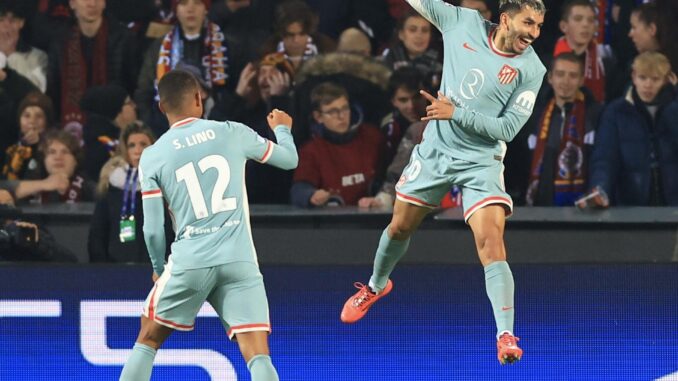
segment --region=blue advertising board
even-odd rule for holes
[[[345,299],[353,292],[352,281],[368,279],[369,267],[262,267],[267,286],[273,331],[270,341],[273,360],[283,381],[462,380],[678,380],[678,264],[630,264],[626,265],[512,265],[516,283],[516,333],[526,354],[518,364],[501,367],[496,358],[494,323],[480,266],[400,266],[393,275],[395,291],[378,303],[365,319],[353,325],[340,324],[339,313]],[[24,266],[0,265],[0,380],[117,380],[138,332],[140,310],[151,284],[149,266],[50,266],[37,264]],[[193,333],[174,332],[157,357],[152,380],[250,380],[249,375],[235,343],[229,342],[212,308],[202,308]]]

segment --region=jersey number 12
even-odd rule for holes
[[[201,173],[205,173],[208,169],[213,168],[217,170],[217,179],[212,192],[211,201],[211,208],[212,214],[236,209],[236,198],[232,197],[222,198],[230,181],[230,167],[227,161],[223,156],[217,155],[209,155],[197,162]],[[186,185],[191,203],[196,219],[202,219],[208,217],[209,214],[200,183],[193,162],[190,162],[175,171],[176,178],[178,182],[184,181]]]

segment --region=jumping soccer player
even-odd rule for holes
[[[396,199],[391,222],[382,234],[376,253],[372,277],[367,285],[356,283],[359,290],[345,302],[340,320],[350,324],[362,318],[373,304],[392,290],[393,284],[389,277],[399,259],[405,254],[412,235],[428,212],[436,207],[453,184],[461,187],[465,221],[472,230],[480,260],[484,268],[487,291],[496,319],[498,359],[503,364],[519,361],[523,352],[517,345],[518,338],[513,335],[514,311],[514,280],[507,262],[503,237],[505,218],[512,213],[512,200],[505,191],[503,179],[503,161],[507,142],[511,141],[529,118],[546,70],[530,45],[539,35],[546,11],[542,0],[500,0],[500,21],[498,25],[486,21],[477,11],[454,6],[439,0],[407,0],[409,4],[441,31],[444,43],[444,62],[441,88],[437,97],[421,92],[431,103],[423,120],[429,120],[422,143],[416,146],[396,188]]]

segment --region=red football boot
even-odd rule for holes
[[[366,314],[369,309],[376,301],[390,293],[393,287],[392,281],[388,280],[386,287],[378,294],[373,293],[368,286],[358,282],[354,283],[354,286],[360,290],[349,298],[346,302],[341,313],[341,321],[345,323],[353,323],[361,319]]]

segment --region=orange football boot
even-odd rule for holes
[[[523,352],[517,345],[518,338],[507,332],[501,335],[497,341],[497,348],[498,352],[497,356],[499,361],[502,365],[511,364],[521,359]]]
[[[354,283],[354,286],[360,290],[350,297],[346,302],[341,313],[341,321],[345,323],[354,323],[362,318],[367,313],[369,309],[376,301],[390,293],[393,287],[393,282],[389,279],[386,286],[380,293],[376,294],[371,291],[368,285],[365,285],[359,282]]]

